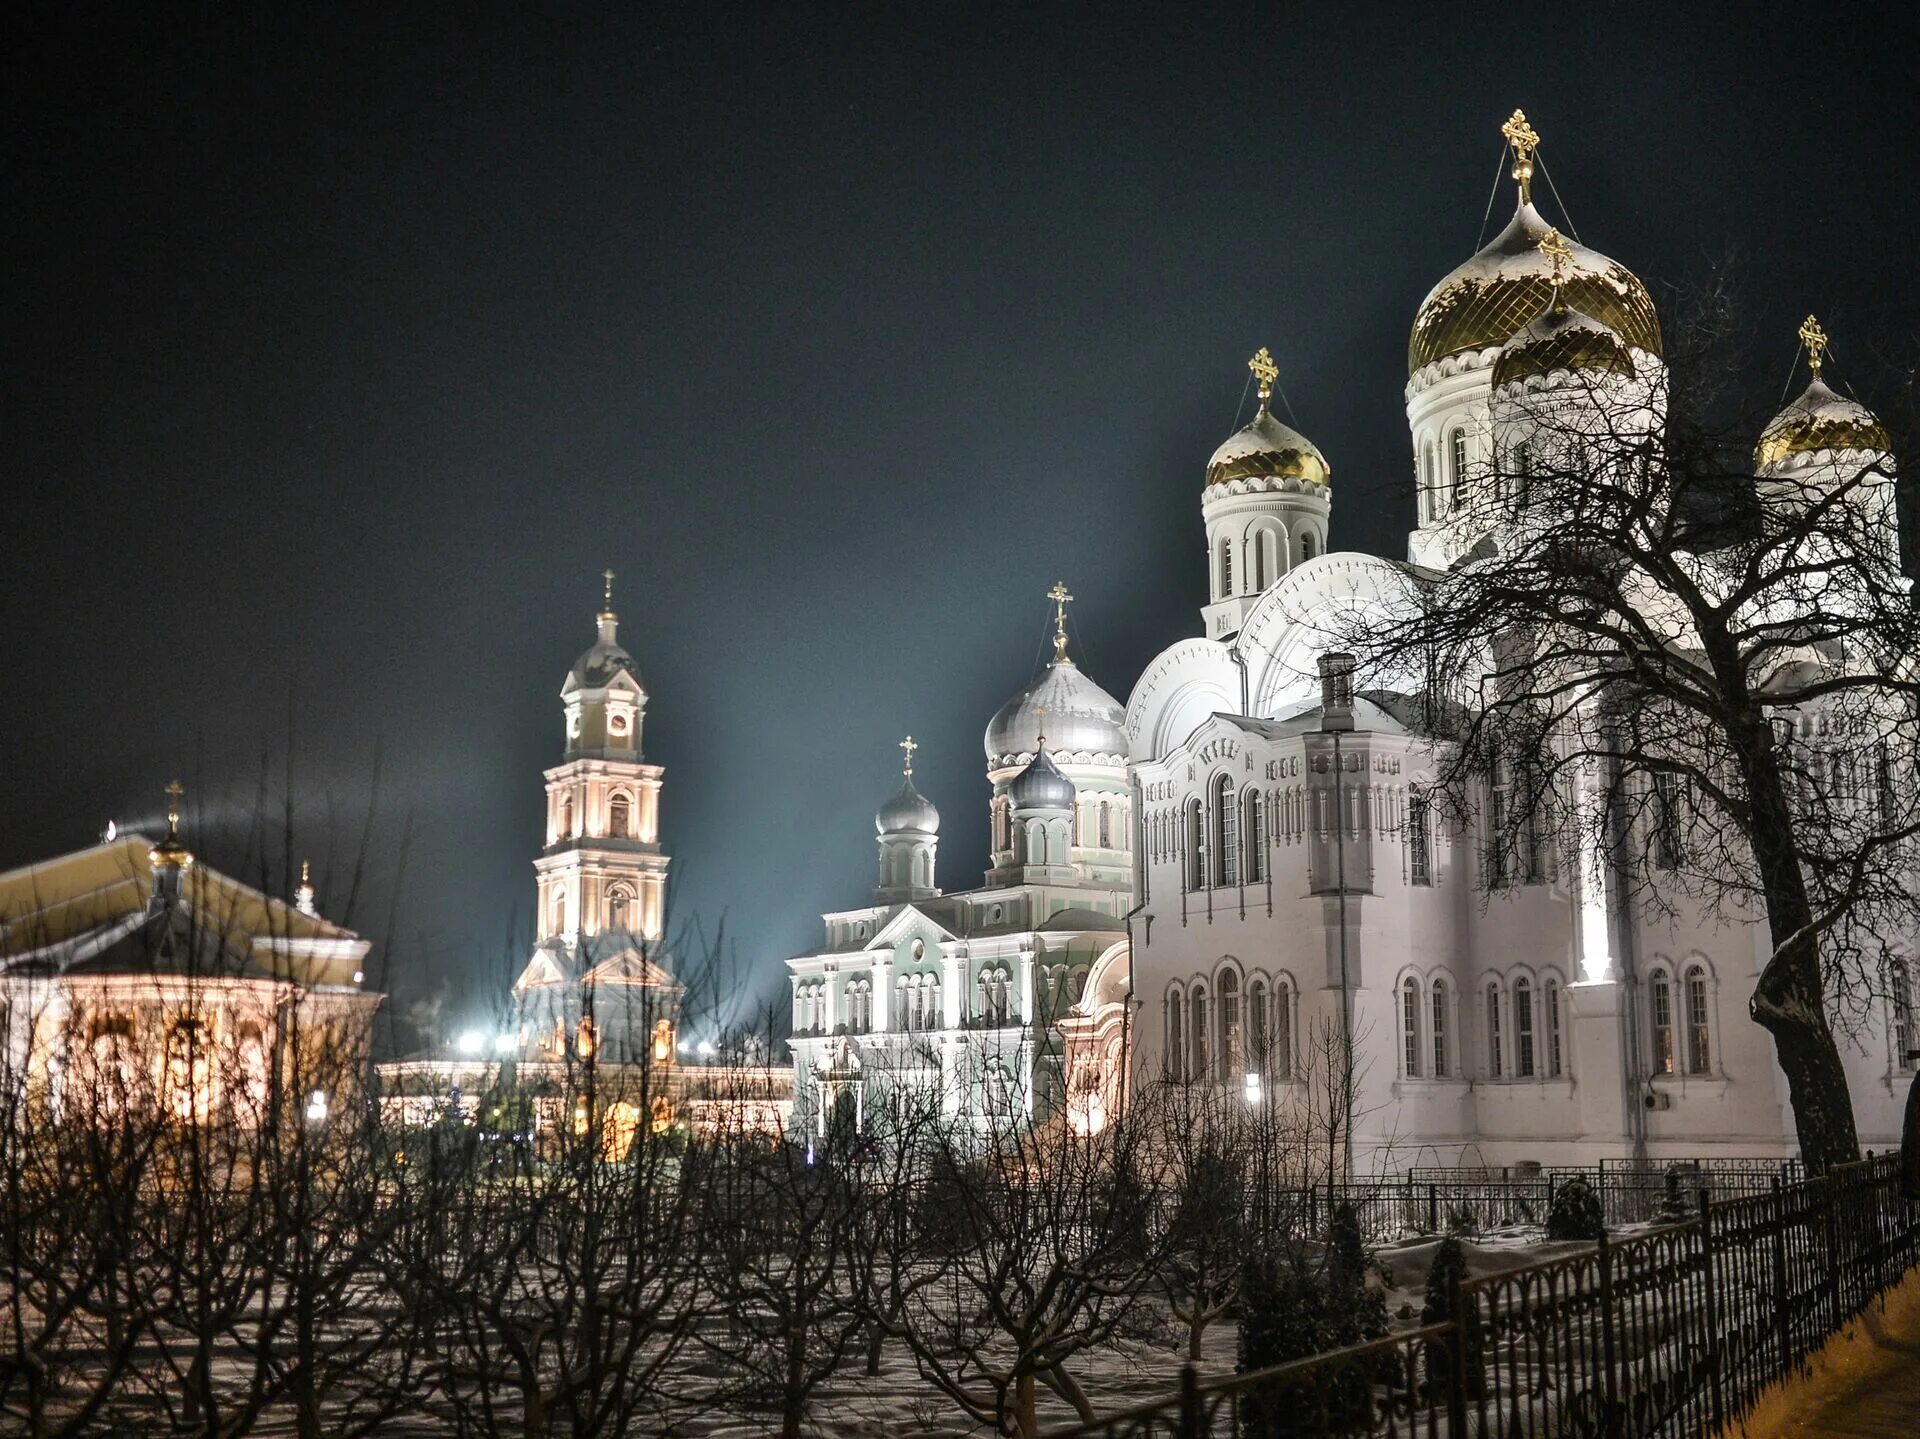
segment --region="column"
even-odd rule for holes
[[[886,1033],[891,1027],[891,1013],[893,1002],[893,961],[889,958],[876,958],[871,968],[871,1001],[870,1032],[875,1033]]]

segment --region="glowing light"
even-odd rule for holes
[[[486,1047],[486,1037],[479,1030],[468,1030],[461,1033],[456,1040],[456,1046],[462,1054],[477,1055]]]
[[[511,1053],[515,1047],[516,1039],[514,1034],[505,1032],[495,1035],[494,1048],[497,1053]]]
[[[363,971],[355,970],[353,977],[353,982],[357,985],[363,983],[365,977]]]
[[[1258,1104],[1262,1097],[1262,1088],[1260,1078],[1257,1073],[1250,1072],[1244,1075],[1244,1095],[1249,1104]]]
[[[698,1053],[704,1057],[711,1057],[717,1052],[716,1047],[711,1040],[701,1040],[698,1046]]]
[[[308,1122],[316,1124],[324,1122],[328,1116],[328,1105],[326,1096],[323,1090],[316,1089],[310,1095],[305,1110],[305,1116]]]
[[[112,843],[117,837],[118,831],[116,821],[109,819],[106,824],[103,835],[104,842]]]

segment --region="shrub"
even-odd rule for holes
[[[1423,1327],[1453,1322],[1464,1317],[1455,1313],[1455,1302],[1460,1286],[1467,1276],[1463,1244],[1457,1234],[1448,1234],[1439,1244],[1428,1276],[1421,1320]],[[1484,1369],[1477,1325],[1462,1326],[1462,1342],[1466,1348],[1468,1393],[1476,1395],[1482,1391]],[[1429,1387],[1436,1392],[1444,1388],[1451,1380],[1451,1353],[1445,1344],[1431,1341],[1426,1348],[1426,1364]]]
[[[1579,1175],[1563,1182],[1554,1190],[1546,1224],[1547,1237],[1551,1240],[1598,1240],[1605,1235],[1604,1213],[1600,1197],[1589,1182]]]

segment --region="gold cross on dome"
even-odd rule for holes
[[[911,778],[913,771],[913,758],[915,751],[920,747],[910,734],[898,745],[905,753],[904,773],[906,777]]]
[[[1513,149],[1515,160],[1511,175],[1519,184],[1521,204],[1530,203],[1530,182],[1533,172],[1532,155],[1539,145],[1541,137],[1530,125],[1521,109],[1517,108],[1501,127],[1501,135]]]
[[[1054,643],[1055,647],[1054,663],[1067,662],[1067,638],[1065,626],[1065,607],[1074,598],[1067,590],[1063,580],[1057,582],[1048,593],[1048,597],[1054,602],[1056,611]]]
[[[1798,329],[1797,334],[1805,349],[1810,369],[1816,377],[1822,367],[1824,352],[1829,344],[1828,336],[1814,316],[1810,314]]]
[[[1262,410],[1266,409],[1278,371],[1268,349],[1263,345],[1248,362],[1248,367],[1258,382],[1258,394]]]
[[[168,811],[168,821],[170,829],[177,828],[179,813],[179,802],[184,793],[184,788],[176,778],[166,786],[164,791],[169,798]]]
[[[1556,229],[1550,228],[1540,238],[1537,248],[1547,257],[1552,268],[1554,285],[1558,288],[1562,284],[1564,267],[1570,262],[1572,255],[1571,246]]]

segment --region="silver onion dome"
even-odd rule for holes
[[[1045,749],[1041,747],[1030,762],[1010,783],[1009,792],[1015,811],[1046,810],[1072,810],[1077,792],[1074,786],[1055,765]]]
[[[918,792],[910,776],[905,778],[899,790],[881,807],[876,816],[876,830],[881,835],[904,833],[916,833],[930,836],[938,834],[939,814],[934,804]]]
[[[1076,756],[1113,756],[1123,761],[1129,749],[1124,730],[1125,708],[1069,660],[1057,660],[1034,683],[1008,700],[998,711],[987,728],[983,745],[990,765],[1010,764],[1039,750],[1042,733],[1053,752]]]

